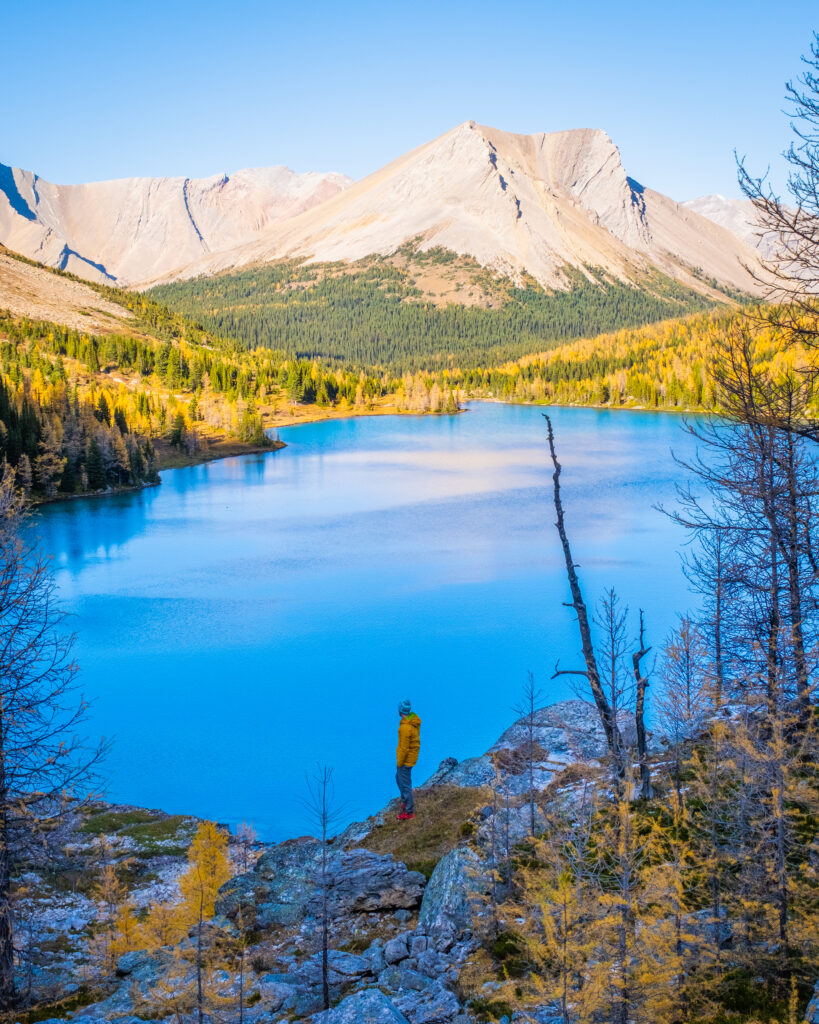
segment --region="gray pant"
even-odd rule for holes
[[[399,766],[396,772],[396,780],[405,809],[407,813],[414,813],[414,804],[411,775],[412,767],[404,766]]]

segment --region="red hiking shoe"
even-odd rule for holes
[[[415,818],[415,814],[413,811],[412,813],[402,812],[397,815],[397,820],[409,820]]]

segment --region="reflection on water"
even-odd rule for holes
[[[62,595],[74,618],[84,690],[94,701],[92,727],[117,739],[109,767],[111,798],[230,821],[252,820],[265,836],[280,837],[306,828],[299,806],[305,772],[320,761],[334,765],[340,794],[358,815],[371,812],[391,796],[397,701],[410,695],[424,720],[420,779],[444,758],[481,752],[506,725],[528,668],[553,700],[567,693],[549,679],[558,656],[567,666],[578,650],[555,533],[543,418],[535,408],[480,404],[457,418],[355,418],[280,430],[288,448],[164,473],[162,486],[142,492],[48,506],[35,522],[46,549],[54,553]],[[676,530],[651,506],[672,500],[675,474],[670,447],[685,451],[690,443],[673,416],[567,409],[553,410],[569,529],[589,601],[613,583],[632,607],[644,606],[653,644],[690,600],[678,567]]]

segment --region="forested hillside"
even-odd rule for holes
[[[578,282],[570,293],[551,296],[535,288],[516,288],[442,251],[422,254],[406,251],[403,268],[380,261],[351,274],[326,274],[320,268],[278,265],[240,275],[181,286],[178,294],[244,297],[248,300],[209,318],[237,331],[238,337],[225,336],[156,301],[164,289],[145,296],[109,287],[84,285],[91,299],[73,311],[72,321],[102,324],[98,332],[0,312],[0,455],[17,469],[21,486],[36,499],[154,482],[160,467],[266,445],[265,428],[311,416],[380,411],[451,413],[471,397],[525,402],[700,410],[718,407],[708,372],[709,359],[746,317],[735,305],[552,346],[543,334],[574,333],[582,324],[653,315],[670,306],[705,303],[667,281],[668,291],[649,294],[610,282],[601,286]],[[428,284],[432,272],[485,301],[486,307],[438,307],[423,300],[406,267]],[[756,358],[785,360],[774,332],[759,334]],[[52,282],[77,282],[70,276],[22,261]],[[312,336],[324,357],[298,355],[299,344]],[[348,326],[339,336],[318,330],[321,319]],[[258,345],[275,323],[279,347]],[[512,362],[504,354],[515,349],[525,353]],[[259,314],[254,336],[244,329]],[[107,307],[106,320],[92,303]],[[792,345],[786,359],[800,359]]]
[[[387,379],[354,371],[323,372],[318,364],[299,364],[269,350],[249,351],[209,334],[181,316],[148,299],[115,289],[99,288],[109,302],[119,303],[132,317],[115,325],[123,333],[96,333],[0,311],[0,457],[16,469],[20,486],[35,500],[157,482],[157,468],[271,445],[264,428],[277,413],[285,416],[294,406],[363,407],[394,390]],[[42,269],[43,274],[68,276]]]
[[[17,469],[21,486],[35,499],[155,482],[160,466],[240,451],[240,446],[265,446],[265,428],[308,416],[380,411],[453,413],[468,399],[492,398],[508,401],[700,410],[719,406],[706,369],[714,352],[741,321],[742,313],[723,309],[646,327],[585,339],[504,364],[420,370],[395,375],[378,369],[293,358],[270,348],[245,349],[237,343],[210,335],[193,322],[145,296],[104,288],[107,299],[121,303],[134,317],[130,333],[94,334],[52,323],[0,313],[0,456]],[[776,336],[762,334],[756,350],[759,360],[799,360],[793,347],[786,356],[778,352]]]
[[[755,310],[720,309],[690,317],[580,340],[500,366],[464,370],[449,374],[450,385],[472,397],[491,397],[507,401],[681,410],[711,410],[719,407],[716,391],[707,371],[711,361],[730,336],[746,325],[754,325]],[[755,330],[755,357],[763,364],[774,363],[780,367],[800,365],[805,353],[793,344],[784,349],[781,337],[773,330]]]
[[[70,294],[71,309],[66,305],[66,320],[106,326],[103,334],[0,311],[0,457],[16,470],[18,481],[28,497],[37,500],[158,482],[157,469],[164,465],[231,452],[237,445],[268,446],[261,419],[246,398],[248,389],[240,367],[229,355],[230,348],[167,310],[125,292],[105,288],[105,299],[75,278],[20,259],[28,268],[32,308],[43,308],[44,297],[57,309],[64,295]],[[264,368],[258,360],[253,370],[257,386],[263,386]],[[19,310],[20,295],[12,296]]]
[[[578,271],[566,269],[567,291],[545,291],[530,280],[520,287],[445,249],[422,253],[404,247],[402,264],[376,257],[348,267],[338,264],[309,265],[285,261],[237,273],[160,286],[149,295],[202,324],[215,333],[232,338],[248,348],[269,347],[299,359],[321,359],[337,365],[377,367],[392,373],[495,364],[574,339],[675,317],[714,306],[714,301],[657,273],[644,276],[638,289],[589,267],[591,280]],[[442,307],[433,303],[418,283],[431,264],[461,272],[454,291],[474,303],[477,296],[485,305],[462,305],[458,298]]]

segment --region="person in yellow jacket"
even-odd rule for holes
[[[400,721],[398,733],[396,782],[401,796],[401,809],[397,820],[408,820],[414,818],[415,812],[412,786],[411,771],[418,759],[420,748],[420,730],[421,720],[412,710],[410,700],[404,700],[398,706]]]

